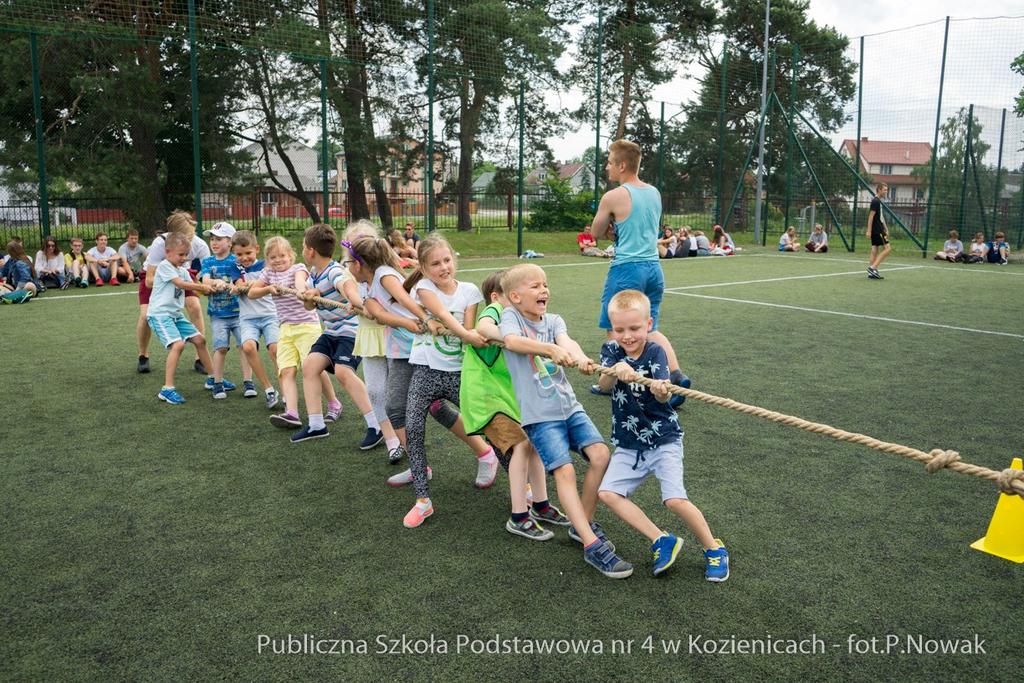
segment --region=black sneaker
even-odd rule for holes
[[[358,447],[363,450],[368,450],[373,448],[380,444],[384,440],[384,436],[380,430],[368,428],[364,438]]]
[[[305,441],[329,436],[329,432],[326,427],[316,430],[312,429],[308,426],[304,426],[299,432],[297,432],[290,437],[290,441],[293,443],[297,443]]]
[[[201,360],[197,358],[194,363],[194,370],[198,373],[204,375],[208,375],[207,369]]]
[[[151,371],[148,357],[140,355],[138,361],[137,372],[141,374],[149,373]]]
[[[614,544],[610,541],[602,527],[597,522],[591,522],[591,528],[593,532],[601,542],[606,544],[613,553],[615,549]],[[569,526],[568,535],[571,539],[581,544],[584,542],[573,526]]]
[[[400,446],[398,446],[388,451],[388,464],[395,465],[400,463],[402,459],[406,457],[406,452],[404,448]]]

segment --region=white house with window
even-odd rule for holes
[[[857,164],[852,163],[857,155],[857,141],[849,139],[843,141],[840,152],[861,174],[870,175],[873,179],[873,191],[882,181],[889,186],[887,201],[891,204],[905,204],[928,201],[924,178],[911,175],[915,169],[927,166],[931,163],[932,151],[931,144],[924,142],[880,141],[862,137],[860,145],[860,158]],[[874,194],[862,189],[859,200],[862,204],[870,201]]]
[[[554,167],[557,177],[568,182],[572,192],[577,193],[593,188],[594,181],[593,170],[581,163],[566,163],[556,162]],[[547,166],[539,166],[532,170],[525,179],[525,184],[527,191],[532,193],[543,192],[545,183],[552,174],[553,169]]]

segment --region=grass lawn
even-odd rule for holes
[[[950,472],[927,475],[917,463],[692,401],[684,405],[686,488],[732,554],[732,576],[726,584],[707,584],[693,535],[671,572],[654,580],[646,541],[602,508],[597,515],[636,572],[628,581],[608,581],[582,562],[580,549],[558,528],[554,540],[537,544],[505,533],[507,478],[484,492],[472,488],[476,465],[466,448],[431,422],[427,436],[436,514],[418,531],[401,527],[414,494],[383,485],[398,468],[387,465],[384,450],[356,450],[364,425],[349,401],[330,438],[293,446],[270,422],[260,399],[212,402],[186,353],[176,382],[189,403],[175,408],[157,401],[164,354],[153,345],[153,374],[135,375],[135,287],[47,293],[38,302],[0,309],[4,338],[0,377],[8,418],[4,421],[5,473],[0,480],[3,618],[0,676],[3,680],[126,679],[554,680],[781,679],[824,680],[1010,680],[1018,676],[1024,617],[1017,606],[1024,567],[968,548],[985,530],[999,495],[992,483]],[[883,267],[884,281],[868,281],[863,257],[840,251],[820,258],[748,248],[741,256],[667,261],[661,327],[674,342],[695,388],[926,450],[954,448],[969,462],[1000,470],[1024,452],[1019,416],[1024,357],[1024,268],[941,264],[918,257],[893,258]],[[553,293],[551,309],[565,316],[572,335],[595,356],[603,336],[594,325],[606,264],[592,258],[544,258]],[[455,654],[459,637],[491,639],[573,639],[603,654]],[[824,654],[710,654],[706,640],[768,637],[822,640]],[[285,655],[258,652],[259,636],[366,640],[368,653]],[[987,654],[900,654],[908,638],[973,640],[978,635]],[[589,378],[570,371],[578,397],[605,436],[610,432],[609,400],[588,394]],[[647,481],[634,498],[662,527],[682,533],[682,525],[662,508],[656,483]],[[508,246],[509,233],[451,236],[464,257],[485,250]],[[378,638],[434,639],[433,654],[378,654]],[[891,635],[899,641],[890,654],[851,654],[849,640]],[[511,258],[463,259],[461,277],[476,282]],[[530,235],[526,247],[554,254],[555,236],[575,250],[573,235]],[[631,654],[611,653],[613,639],[631,643]],[[230,355],[228,378],[238,380],[237,355]],[[679,654],[665,654],[663,643],[682,642]]]

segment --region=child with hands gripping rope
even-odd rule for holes
[[[298,411],[298,395],[297,374],[321,332],[319,318],[315,311],[307,309],[302,301],[294,295],[282,293],[281,288],[293,289],[300,294],[307,289],[308,271],[304,265],[296,263],[294,251],[286,238],[276,235],[265,242],[266,265],[256,280],[249,284],[248,297],[255,300],[270,293],[276,306],[280,329],[280,334],[276,356],[281,393],[285,401],[285,412],[270,416],[271,423],[282,428],[302,427]],[[320,381],[328,398],[328,412],[324,419],[333,422],[340,414],[340,407],[327,374],[321,374]]]
[[[168,350],[165,371],[165,382],[157,398],[173,405],[183,404],[185,400],[175,388],[174,381],[175,370],[186,341],[195,344],[197,355],[206,367],[212,367],[212,361],[209,355],[203,335],[184,315],[184,298],[185,290],[209,294],[214,289],[206,284],[193,282],[189,273],[183,266],[189,254],[189,240],[180,234],[172,233],[165,240],[165,256],[153,275],[153,286],[147,310],[147,323]]]
[[[512,306],[502,312],[500,330],[505,347],[504,355],[512,380],[520,410],[522,426],[547,469],[554,476],[559,499],[570,522],[569,536],[584,545],[584,560],[609,578],[628,578],[634,567],[617,556],[603,529],[593,521],[598,499],[598,487],[608,465],[609,453],[602,437],[576,398],[562,365],[591,371],[595,365],[568,334],[562,317],[548,312],[549,289],[544,271],[531,263],[511,267],[502,278],[501,286]],[[591,463],[584,477],[581,496],[577,489],[576,473],[572,463],[571,451],[575,451]]]
[[[667,354],[657,343],[647,338],[653,324],[648,298],[639,290],[623,290],[612,297],[608,307],[613,340],[603,348],[601,364],[614,370],[615,377],[602,374],[598,380],[603,389],[612,390],[613,444],[616,448],[600,486],[599,499],[624,521],[652,541],[653,573],[656,577],[671,567],[682,547],[682,539],[659,529],[629,497],[648,476],[653,474],[660,483],[663,503],[686,524],[704,548],[705,579],[715,582],[725,581],[729,575],[728,554],[718,539],[714,538],[702,513],[688,498],[683,482],[683,435],[676,412],[667,404],[670,397]],[[656,381],[650,387],[639,382],[640,377]]]
[[[544,466],[520,424],[520,412],[510,376],[501,348],[495,345],[467,348],[463,357],[460,401],[467,432],[484,434],[508,472],[511,504],[511,516],[504,526],[508,532],[531,540],[542,541],[552,538],[554,534],[541,526],[541,522],[567,526],[571,523],[548,499]],[[477,318],[476,328],[486,339],[499,342],[502,338],[499,327],[503,309],[509,304],[499,283],[506,270],[502,270],[488,276],[480,286],[487,305]],[[532,483],[535,497],[531,505],[526,493]]]
[[[303,239],[303,259],[310,267],[307,285],[301,296],[306,309],[315,310],[324,324],[324,331],[313,345],[309,354],[302,363],[303,389],[309,424],[290,438],[293,443],[329,436],[321,407],[321,390],[319,377],[326,371],[335,375],[362,415],[367,425],[367,431],[359,447],[364,450],[376,447],[383,438],[363,382],[355,373],[361,359],[353,352],[356,333],[357,320],[351,305],[362,306],[362,300],[358,293],[358,285],[349,272],[333,259],[337,238],[333,228],[324,224],[316,224],[306,230]],[[343,307],[328,306],[314,301],[318,297],[342,304]]]
[[[477,306],[483,299],[476,285],[455,280],[457,265],[451,247],[440,234],[435,233],[417,242],[418,267],[404,283],[404,288],[433,317],[426,322],[430,333],[416,334],[408,361],[413,367],[408,389],[406,428],[410,470],[418,501],[404,518],[406,528],[417,528],[434,512],[429,496],[425,445],[425,429],[426,417],[433,402],[446,400],[459,406],[463,345],[484,346],[487,342],[474,328]],[[478,457],[479,469],[476,485],[480,488],[492,486],[499,462],[494,452],[481,437],[474,436],[467,439]],[[443,328],[447,328],[447,334],[442,334]]]
[[[276,308],[270,295],[252,299],[248,297],[249,284],[257,279],[265,266],[264,261],[258,260],[259,246],[255,234],[247,230],[235,231],[231,239],[231,247],[241,276],[235,281],[235,291],[239,295],[239,325],[242,351],[256,377],[263,387],[266,407],[271,410],[278,404],[279,397],[268,376],[259,355],[259,339],[263,338],[272,361],[276,362],[277,345],[281,333]]]

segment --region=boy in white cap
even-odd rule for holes
[[[228,222],[218,222],[211,229],[204,231],[203,235],[209,238],[212,254],[202,260],[199,278],[202,283],[211,286],[215,292],[209,296],[207,312],[210,317],[213,358],[213,377],[207,383],[206,388],[212,390],[214,399],[225,399],[227,391],[234,390],[236,386],[224,378],[224,362],[233,336],[237,347],[241,347],[240,332],[239,304],[237,295],[231,291],[231,286],[242,274],[231,251],[231,243],[236,229]],[[253,397],[257,395],[251,376],[251,370],[244,356],[240,355],[243,375],[244,393],[245,397]]]

